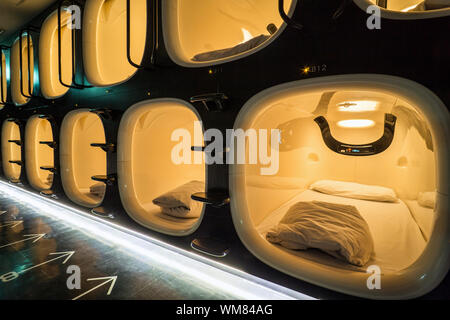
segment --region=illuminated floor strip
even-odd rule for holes
[[[0,192],[4,192],[11,198],[40,211],[43,215],[62,220],[83,231],[93,234],[100,240],[106,241],[126,250],[128,254],[144,258],[150,264],[161,265],[178,273],[195,279],[202,284],[233,295],[241,299],[265,299],[269,300],[276,299],[314,299],[309,296],[254,276],[212,260],[178,248],[167,243],[114,224],[54,200],[44,199],[38,195],[0,180]]]

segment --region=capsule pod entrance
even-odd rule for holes
[[[20,128],[19,124],[12,119],[8,119],[3,122],[1,139],[2,155],[3,171],[6,178],[11,181],[16,182],[20,179],[22,171],[22,144],[21,137]]]
[[[33,93],[34,77],[34,51],[32,38],[28,34],[24,34],[14,42],[11,51],[11,93],[13,102],[17,105],[23,105],[29,102],[31,94]],[[22,65],[20,62],[20,39],[22,39]]]
[[[0,76],[1,80],[0,86],[0,111],[4,106],[4,105],[7,101],[7,89],[6,68],[6,57],[3,51],[1,49],[0,52],[0,59],[1,69],[0,67],[1,72]]]
[[[239,113],[234,127],[245,130],[254,129],[261,139],[261,129],[274,130],[280,134],[279,144],[270,144],[271,152],[279,155],[277,170],[262,174],[265,165],[251,164],[235,164],[230,167],[230,189],[232,217],[239,236],[248,249],[263,262],[294,277],[331,289],[353,295],[371,298],[413,298],[427,293],[440,283],[449,269],[448,247],[450,238],[448,197],[449,133],[444,126],[450,119],[445,105],[431,92],[419,84],[401,78],[379,75],[350,75],[326,77],[292,82],[268,89],[251,98]],[[368,277],[375,273],[380,276],[381,289],[376,289]],[[359,222],[347,223],[350,212]],[[366,259],[356,263],[354,259],[363,253]],[[248,153],[250,149],[248,140],[244,150]]]
[[[54,11],[44,22],[41,29],[39,41],[39,66],[40,86],[43,96],[48,99],[55,99],[61,97],[69,90],[68,86],[72,84],[73,69],[72,66],[72,30],[69,29],[68,25],[71,15],[67,8],[62,8],[61,13],[61,66],[60,68],[58,21],[58,10]]]
[[[183,101],[174,99],[156,99],[141,102],[133,106],[126,111],[121,120],[118,138],[118,177],[120,194],[123,205],[129,215],[138,223],[150,229],[167,234],[178,236],[188,235],[194,232],[200,224],[203,216],[204,207],[202,203],[191,201],[191,193],[206,191],[205,180],[206,168],[200,151],[200,160],[198,156],[199,152],[192,152],[191,146],[203,146],[203,133],[198,113],[191,105]],[[157,199],[162,199],[162,195],[178,189],[164,199],[184,201],[178,208],[172,207],[168,208],[158,205]],[[183,136],[185,145],[181,146],[181,142],[177,140]],[[184,199],[171,199],[174,194]]]
[[[190,67],[199,67],[232,61],[249,55],[269,45],[284,29],[285,25],[278,10],[278,1],[266,0],[234,0],[188,1],[177,0],[175,1],[164,1],[162,5],[164,41],[169,55],[174,62],[180,65]],[[291,16],[295,10],[296,0],[285,1],[285,12]]]
[[[41,118],[39,115],[33,115],[27,122],[25,130],[25,165],[28,181],[33,188],[39,191],[49,190],[52,186],[53,182],[55,169],[54,156],[53,141],[54,141],[51,123],[46,119]]]
[[[104,177],[107,172],[107,162],[106,153],[100,148],[91,145],[94,144],[105,144],[105,133],[102,121],[99,116],[89,111],[89,109],[82,109],[69,112],[63,120],[60,133],[60,165],[62,185],[65,192],[69,199],[77,204],[85,207],[92,208],[99,206],[103,200],[105,192],[105,184],[93,179],[97,176]]]
[[[127,2],[123,0],[88,0],[85,5],[83,23],[83,58],[86,76],[89,82],[96,86],[109,86],[118,84],[128,80],[135,74],[138,69],[129,62],[127,55],[127,13],[126,15]],[[147,16],[147,0],[133,0],[130,6],[130,61],[136,64],[141,64],[143,58],[146,42]]]
[[[365,11],[371,6],[377,5],[380,9],[382,17],[392,19],[408,20],[409,19],[421,19],[441,17],[450,15],[450,0],[385,0],[381,1],[377,0],[353,0],[359,7]]]

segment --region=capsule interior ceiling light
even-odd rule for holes
[[[375,123],[373,120],[365,119],[350,119],[348,120],[342,120],[337,122],[338,126],[348,128],[358,128],[371,127],[375,125]]]

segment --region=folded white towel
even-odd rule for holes
[[[362,266],[366,264],[371,257],[374,247],[372,237],[368,225],[354,206],[317,201],[310,202],[299,202],[291,206],[278,225],[269,230],[266,235],[266,239],[271,242],[293,250],[304,250],[310,248],[314,248],[319,249],[337,258],[358,266]]]
[[[205,183],[203,182],[194,180],[180,186],[175,189],[164,194],[154,199],[153,202],[156,205],[161,207],[163,213],[173,216],[181,218],[195,218],[200,217],[201,211],[201,203],[198,202],[191,199],[191,194],[199,192],[205,192]]]

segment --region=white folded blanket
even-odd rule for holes
[[[289,249],[298,250],[305,250],[309,248],[315,248],[323,251],[337,258],[358,266],[363,266],[368,262],[372,255],[374,248],[372,237],[368,225],[354,206],[317,201],[299,202],[291,206],[278,225],[269,230],[265,238],[272,243],[278,244]]]
[[[205,192],[205,183],[203,182],[194,180],[180,186],[175,189],[164,194],[154,199],[153,202],[156,205],[161,207],[163,213],[173,216],[181,218],[195,218],[200,217],[202,204],[198,202],[191,199],[191,194],[199,192]]]
[[[258,46],[271,37],[268,35],[260,35],[253,38],[243,43],[237,45],[233,47],[229,48],[206,52],[195,55],[192,59],[194,61],[209,61],[213,60],[220,59],[236,55],[240,53],[248,51]]]

